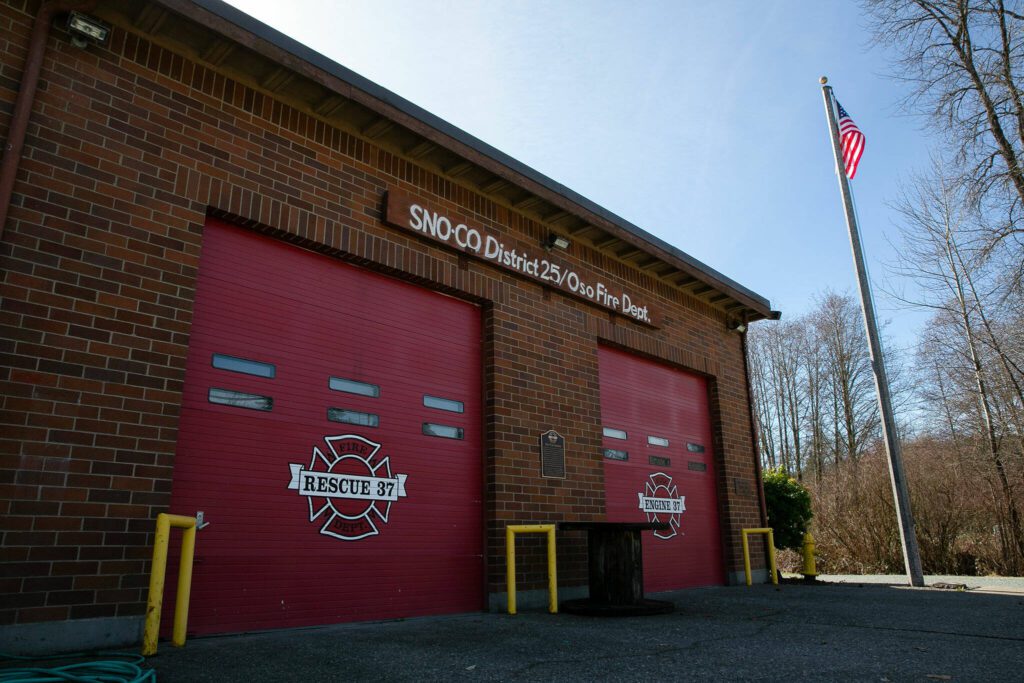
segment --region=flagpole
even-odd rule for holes
[[[882,419],[882,429],[886,447],[892,488],[898,516],[900,533],[907,577],[911,586],[922,587],[924,583],[919,551],[898,436],[891,403],[889,388],[867,272],[850,184],[843,164],[835,99],[831,87],[827,85],[827,78],[823,76],[821,82],[826,112],[836,164],[836,171],[839,182],[857,277],[870,353],[871,361]]]

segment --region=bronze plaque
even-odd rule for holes
[[[565,439],[552,429],[540,435],[541,473],[543,477],[556,478],[565,478]]]

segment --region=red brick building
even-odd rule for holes
[[[136,641],[145,607],[154,519],[159,512],[205,516],[198,538],[189,631],[209,633],[501,608],[505,600],[504,529],[510,523],[577,521],[669,522],[668,531],[644,532],[647,591],[736,582],[742,577],[741,528],[764,524],[744,350],[745,325],[773,315],[767,300],[552,180],[236,10],[215,0],[59,2],[6,1],[0,5],[0,127],[6,146],[0,183],[3,266],[0,491],[2,556],[0,649],[113,644]],[[559,581],[562,598],[586,591],[585,539],[580,532],[559,533]],[[520,602],[545,595],[542,544],[526,538],[520,548]],[[100,43],[66,27],[69,8],[106,22],[110,35]]]

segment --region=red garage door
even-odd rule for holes
[[[703,378],[602,346],[599,351],[607,520],[617,522],[668,522],[671,529],[660,532],[643,532],[645,591],[657,591],[724,583],[714,463],[706,382]]]
[[[172,512],[191,516],[202,510],[209,525],[198,533],[189,631],[212,633],[476,610],[483,604],[479,310],[473,305],[366,271],[212,220],[204,234],[172,492]]]

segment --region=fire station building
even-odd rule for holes
[[[643,535],[644,588],[651,592],[742,581],[741,528],[765,526],[745,356],[745,325],[774,315],[766,299],[536,171],[218,0],[3,1],[0,5],[0,132],[6,142],[0,186],[3,282],[0,441],[0,533],[4,571],[0,580],[0,638],[5,650],[36,641],[73,647],[136,642],[144,615],[156,514],[200,515],[188,632],[206,634],[496,609],[506,604],[505,529],[510,524],[599,521],[668,523]],[[559,596],[586,595],[586,535],[558,532]],[[519,549],[519,602],[547,594],[544,544],[528,537]],[[766,576],[760,551],[753,564]]]

